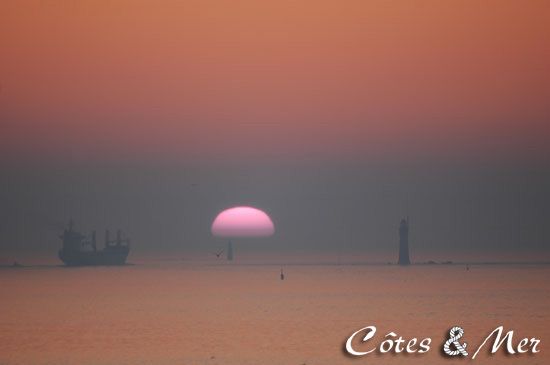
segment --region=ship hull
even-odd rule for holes
[[[103,266],[124,265],[129,252],[129,248],[125,246],[120,247],[114,247],[100,251],[77,251],[59,250],[59,258],[68,266]]]

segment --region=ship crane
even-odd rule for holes
[[[125,239],[122,239],[122,234],[121,229],[117,230],[117,236],[115,240],[110,240],[110,231],[107,229],[105,232],[105,246],[106,248],[111,246],[111,244],[116,244],[116,246],[122,246],[122,242],[126,244],[126,246],[130,246],[130,238],[126,237]]]
[[[84,246],[91,245],[93,250],[96,251],[97,251],[96,238],[96,230],[92,231],[92,237],[90,241],[84,241],[80,244]]]

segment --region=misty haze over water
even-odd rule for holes
[[[533,168],[419,166],[301,165],[218,165],[205,166],[171,167],[108,167],[35,169],[26,171],[4,170],[0,183],[0,248],[4,251],[20,251],[56,252],[60,245],[58,235],[71,216],[75,221],[77,230],[87,234],[94,229],[101,235],[105,228],[115,229],[119,227],[132,238],[133,252],[162,252],[166,251],[205,252],[224,245],[224,241],[211,235],[210,224],[220,210],[237,205],[251,205],[266,211],[275,222],[275,236],[259,240],[242,240],[242,245],[256,252],[361,252],[379,253],[393,255],[397,247],[399,221],[409,214],[411,222],[410,236],[412,257],[422,260],[415,252],[443,252],[450,260],[456,254],[472,251],[489,253],[497,248],[503,252],[538,252],[547,249],[550,233],[547,227],[550,220],[550,174],[547,169]]]

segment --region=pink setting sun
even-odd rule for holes
[[[274,233],[274,224],[268,215],[261,210],[251,207],[243,206],[227,209],[218,214],[212,225],[211,231],[215,236],[224,237],[256,237],[269,236]]]

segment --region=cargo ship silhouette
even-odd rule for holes
[[[73,230],[73,222],[71,219],[67,228],[60,237],[63,242],[63,246],[59,251],[59,257],[67,266],[88,266],[111,265],[124,265],[130,249],[130,238],[122,239],[122,235],[120,230],[118,230],[116,240],[110,240],[110,232],[106,229],[105,236],[105,246],[103,250],[97,250],[96,241],[96,235],[94,230],[92,233],[92,237],[90,241],[85,241],[85,236]],[[91,250],[83,250],[84,246],[91,246]]]

